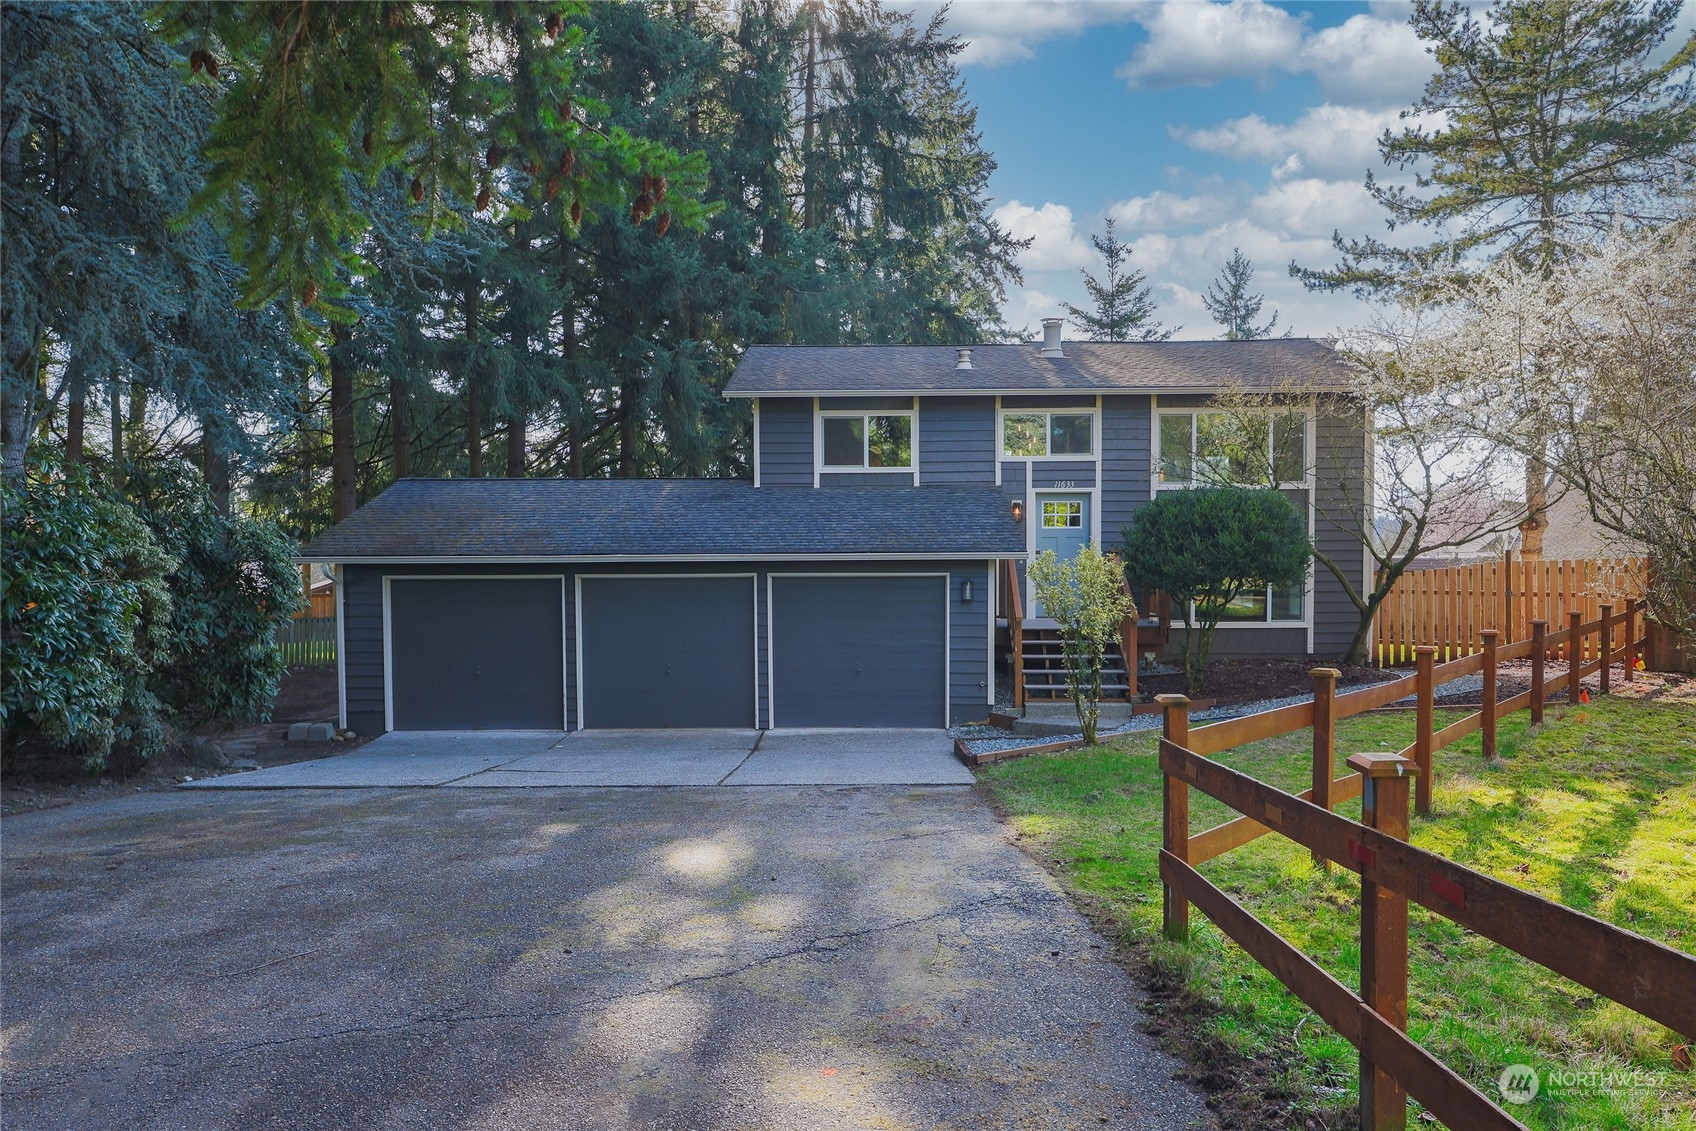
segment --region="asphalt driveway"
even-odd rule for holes
[[[975,779],[955,756],[946,730],[870,729],[827,730],[599,730],[566,732],[391,732],[347,754],[193,782],[193,789],[256,789],[412,787],[481,788],[592,786],[894,785],[969,785]]]
[[[779,787],[766,789],[179,791],[8,818],[4,825],[3,1098],[7,1128],[91,1127],[668,1128],[1209,1127],[1205,1105],[1138,1029],[1137,990],[1043,872],[1018,851],[973,789]]]

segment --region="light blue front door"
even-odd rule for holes
[[[1035,550],[1039,554],[1047,549],[1063,560],[1074,557],[1090,540],[1091,522],[1089,510],[1091,496],[1066,494],[1040,494],[1035,497],[1037,525],[1035,536]],[[1034,616],[1041,617],[1047,615],[1033,596],[1031,604]]]

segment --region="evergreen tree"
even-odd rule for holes
[[[1410,113],[1416,124],[1385,133],[1378,146],[1387,166],[1421,169],[1414,189],[1382,184],[1369,173],[1366,188],[1386,210],[1392,230],[1426,229],[1432,237],[1416,249],[1395,248],[1375,239],[1332,238],[1342,260],[1332,269],[1291,268],[1309,287],[1373,294],[1395,291],[1426,267],[1511,255],[1523,266],[1545,272],[1562,257],[1564,246],[1606,231],[1617,223],[1657,223],[1677,212],[1676,188],[1696,160],[1696,104],[1691,100],[1696,33],[1661,64],[1650,60],[1676,27],[1679,0],[1499,0],[1482,23],[1462,4],[1418,0],[1410,23],[1437,59],[1438,69]]]
[[[1253,274],[1252,264],[1239,248],[1233,248],[1232,255],[1223,268],[1219,278],[1210,284],[1201,301],[1217,323],[1225,329],[1225,340],[1250,340],[1268,337],[1277,324],[1278,316],[1276,310],[1264,325],[1254,325],[1264,302],[1264,295],[1249,292]]]
[[[1106,267],[1106,280],[1099,280],[1086,270],[1081,270],[1087,291],[1095,306],[1088,310],[1067,303],[1063,304],[1089,339],[1096,341],[1166,341],[1181,327],[1166,328],[1153,317],[1156,307],[1144,273],[1129,266],[1132,245],[1116,236],[1114,219],[1106,220],[1106,236],[1092,235],[1091,243],[1102,256]]]

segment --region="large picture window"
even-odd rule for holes
[[[1159,485],[1166,488],[1213,484],[1301,486],[1308,480],[1307,417],[1297,412],[1281,414],[1248,426],[1224,412],[1163,412],[1159,418]]]
[[[821,416],[822,467],[829,470],[912,469],[912,434],[913,418],[910,413],[867,413],[863,414],[834,414]]]
[[[1093,414],[1073,412],[1007,412],[1003,418],[1003,456],[1013,458],[1040,458],[1054,456],[1093,457]]]
[[[1285,588],[1270,587],[1245,593],[1226,605],[1219,618],[1220,625],[1290,622],[1300,622],[1304,620],[1305,606],[1304,585]]]

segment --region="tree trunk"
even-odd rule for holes
[[[213,437],[210,429],[203,425],[201,444],[201,458],[203,475],[208,485],[215,510],[226,517],[230,514],[231,480],[228,460],[220,450]]]
[[[126,475],[123,415],[122,406],[121,385],[115,377],[110,385],[111,475],[112,486],[118,491],[122,492],[126,484]]]
[[[476,364],[471,357],[477,339],[480,289],[480,284],[474,275],[466,280],[464,292],[465,335],[468,346],[465,385],[467,411],[466,436],[469,476],[475,478],[483,475],[483,452],[480,390]]]
[[[816,6],[810,4],[806,10],[807,26],[807,44],[803,86],[802,181],[803,208],[802,225],[803,229],[811,229],[815,222],[815,208],[811,162],[814,128],[818,14]]]
[[[74,379],[69,390],[67,410],[65,445],[65,461],[67,465],[79,465],[85,462],[85,441],[87,385],[80,379]]]
[[[1538,455],[1528,458],[1526,469],[1526,495],[1527,515],[1520,527],[1522,537],[1520,551],[1522,557],[1530,559],[1542,558],[1544,537],[1548,522],[1546,511],[1548,506],[1547,482],[1548,466],[1545,458]]]
[[[391,377],[389,382],[392,455],[393,470],[396,480],[413,475],[410,406],[408,394],[403,381],[397,377]]]
[[[562,323],[562,357],[564,373],[564,387],[569,394],[561,399],[566,413],[568,445],[567,473],[570,478],[584,478],[584,465],[577,393],[576,389],[578,348],[574,300],[572,296],[571,260],[569,246],[562,237],[560,245],[562,263],[561,284],[567,298],[561,309]]]
[[[333,343],[330,352],[330,403],[332,446],[332,521],[342,522],[357,510],[353,373],[348,345],[351,339],[351,330],[339,322],[333,329]]]
[[[639,390],[633,382],[622,387],[620,395],[618,437],[619,441],[618,474],[619,478],[635,478],[638,473],[638,461],[637,450],[639,415],[637,406],[639,399]]]
[[[510,478],[524,478],[526,473],[526,418],[521,415],[516,415],[508,419],[506,431],[506,454],[505,477]]]

